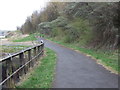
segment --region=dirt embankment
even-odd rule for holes
[[[20,45],[18,44],[23,45],[33,45],[31,41],[25,42],[12,42],[13,40],[26,37],[29,36],[28,34],[24,35],[20,33],[16,32],[10,32],[7,37],[8,38],[1,39],[0,42],[1,40],[1,45]]]

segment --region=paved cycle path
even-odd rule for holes
[[[61,46],[50,41],[46,40],[43,39],[45,44],[45,47],[47,47],[53,50],[57,53],[57,60],[56,71],[55,78],[53,84],[53,88],[118,88],[118,76],[114,74],[111,73],[100,65],[98,64],[96,64],[95,60],[91,59],[91,58],[84,55],[75,51]]]

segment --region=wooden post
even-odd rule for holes
[[[20,80],[20,76],[19,72],[17,72],[14,77],[15,79],[15,83],[19,82]]]
[[[43,56],[44,54],[44,44],[42,44],[42,49],[41,47],[42,53]]]
[[[11,57],[7,59],[6,62],[6,71],[7,77],[11,75],[14,71],[13,70],[12,57]],[[7,80],[7,86],[8,88],[12,88],[16,85],[15,84],[13,76],[11,78]]]
[[[18,56],[19,54],[19,59],[20,65],[19,63],[19,68],[22,67],[22,69],[18,72],[16,72],[13,76],[9,77],[11,78],[9,79],[4,83],[3,82],[3,87],[8,88],[13,88],[14,87],[16,82],[14,81],[19,80],[19,76],[22,76],[27,73],[26,69],[28,65],[29,67],[29,68],[34,66],[34,62],[35,62],[38,57],[39,59],[39,55],[35,60],[33,60],[27,65],[25,65],[26,62],[31,60],[32,58],[31,54],[32,56],[32,50],[33,52],[34,57],[40,53],[42,50],[42,54],[41,52],[40,56],[44,54],[44,44],[37,46],[31,49],[29,49],[25,51],[21,52],[17,54],[7,58],[1,63],[3,63],[2,68],[2,81],[4,81],[6,79],[16,71],[15,67],[14,66],[16,65],[13,65],[12,58]],[[26,52],[29,54],[26,54],[27,56],[27,58],[25,58],[25,53]]]
[[[31,63],[31,67],[35,66],[34,65],[34,60],[32,60]],[[32,51],[33,57],[31,59],[34,57],[34,48]]]
[[[37,54],[41,53],[40,52],[40,46],[38,46],[38,49]],[[39,54],[38,59],[40,56]]]
[[[4,62],[2,62],[2,81],[6,79],[7,77],[7,71],[6,67],[7,69],[6,65],[6,61]],[[6,88],[7,86],[7,82],[5,82],[2,86],[2,88]]]
[[[25,55],[24,59],[25,57],[25,62],[28,62],[28,52],[27,55],[25,51]],[[26,67],[26,72],[28,72],[29,65],[24,66]]]
[[[36,46],[34,49],[34,57],[37,55]],[[39,58],[38,57],[33,61],[33,65],[35,61],[36,63],[36,60]]]
[[[26,61],[25,57],[25,53],[23,51],[23,65],[25,65]],[[27,73],[26,66],[23,67],[24,73],[25,75]]]
[[[32,60],[31,59],[31,48],[28,52],[28,61]],[[31,66],[31,61],[29,64],[29,69]]]
[[[20,67],[21,67],[25,64],[24,57],[24,52],[23,52],[19,54],[20,63]],[[21,76],[25,73],[26,75],[26,71],[25,66],[22,70],[21,68],[20,75]]]
[[[41,52],[40,51],[40,46],[38,46],[38,50],[37,53]]]
[[[17,63],[13,61],[16,60],[19,62],[18,60],[20,59],[15,57],[13,58],[12,59],[12,73],[13,73],[19,68],[19,64],[17,65],[16,66]],[[18,72],[16,73],[12,76],[12,77],[14,81],[14,84],[18,82],[20,80],[19,76],[19,72]]]

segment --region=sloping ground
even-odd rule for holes
[[[17,52],[30,46],[33,45],[32,42],[13,42],[7,39],[1,39],[0,46],[0,59],[1,59],[9,55],[10,54]]]
[[[23,88],[21,89],[27,88],[25,89],[34,88],[40,88],[38,89],[43,88],[52,88],[52,82],[54,78],[54,74],[56,62],[56,56],[55,52],[47,48],[45,48],[44,57],[39,60],[36,64],[32,70],[30,70],[30,71],[24,78],[19,84],[18,82],[17,88]]]
[[[96,62],[92,59],[70,49],[63,47],[60,46],[54,43],[49,42],[51,41],[44,40],[45,42],[45,47],[47,47],[53,50],[57,53],[58,58],[56,70],[56,74],[53,85],[54,88],[118,88],[118,76],[114,74],[111,73],[104,68],[100,65],[96,64]]]
[[[31,41],[25,42],[13,42],[7,39],[1,39],[1,45],[12,45],[10,44],[15,45],[33,45]]]

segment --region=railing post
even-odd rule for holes
[[[44,42],[42,45],[41,51],[42,49],[42,55],[44,55]]]
[[[38,46],[38,50],[37,53],[41,52],[40,51],[40,46]]]
[[[2,62],[2,81],[6,79],[7,77],[7,68],[6,61],[4,62]],[[5,82],[2,86],[2,88],[6,88],[7,87],[7,83]]]
[[[33,60],[29,63],[31,63],[31,67],[35,66],[34,65],[34,61]],[[31,50],[33,53],[34,56],[34,49],[32,50],[31,48]]]
[[[28,62],[28,53],[25,53],[28,51],[25,51],[24,55],[25,63]],[[29,65],[27,65],[25,66],[26,70],[26,74],[28,71]]]
[[[34,56],[36,56],[37,55],[36,46],[34,49]],[[33,62],[33,65],[35,61],[37,61],[38,56]]]
[[[6,62],[6,71],[7,77],[11,75],[14,71],[13,70],[12,57],[11,57],[7,59]],[[9,88],[13,88],[15,86],[14,77],[13,75],[11,78],[7,80],[7,87]]]
[[[42,45],[39,45],[35,47],[28,49],[27,50],[16,54],[6,58],[7,59],[4,59],[2,63],[3,63],[2,66],[2,81],[4,81],[0,84],[3,85],[2,88],[11,88],[15,87],[15,83],[17,83],[17,80],[21,79],[20,78],[20,76],[24,76],[22,75],[27,73],[27,69],[29,66],[29,68],[34,66],[35,60],[36,62],[38,58],[39,60],[39,57],[43,55],[44,51],[44,44],[40,44]],[[16,66],[14,62],[13,62],[16,56],[19,56],[19,60],[20,64],[19,65],[19,69],[16,68],[15,66]],[[33,60],[32,61],[30,60],[34,58],[35,56],[36,58]],[[27,61],[28,62],[30,62],[26,65],[25,65]],[[33,54],[34,56],[34,57],[31,56]],[[36,56],[37,55],[39,56],[37,57]],[[9,77],[8,79],[6,78]],[[27,55],[26,53],[27,51]],[[39,55],[37,54],[41,54]],[[26,55],[28,56],[25,56]],[[10,76],[11,75],[13,76]]]
[[[37,52],[36,50],[37,54],[39,54],[39,47],[41,46],[37,46],[36,48]],[[38,57],[39,59],[39,56]]]
[[[32,60],[31,59],[31,50],[32,49],[28,50],[28,61]],[[29,62],[29,69],[31,66],[31,62]]]
[[[25,63],[24,56],[24,52],[23,52],[19,54],[20,63],[20,67],[22,67]],[[21,75],[26,74],[26,69],[24,68],[26,67],[22,68],[20,72],[20,76],[23,76]]]
[[[14,77],[15,81],[16,84],[20,79],[20,75],[19,72],[17,72]]]

